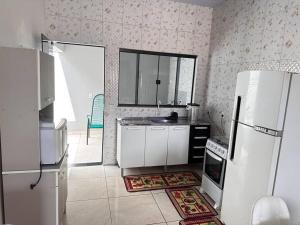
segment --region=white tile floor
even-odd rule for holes
[[[68,136],[69,150],[68,148],[69,156],[69,164],[78,163],[82,163],[101,162],[102,160],[102,137],[103,129],[91,129],[91,131],[88,145],[86,145],[86,131],[69,131]]]
[[[122,178],[120,169],[116,166],[91,166],[89,167],[74,167],[70,168],[69,179],[69,190],[66,214],[64,220],[64,225],[147,225],[151,224],[170,225],[178,225],[178,221],[182,219],[163,190],[129,193],[127,192]],[[145,168],[125,170],[125,175],[130,174],[137,174],[155,172],[163,172],[163,168],[159,167],[157,168]],[[201,175],[201,166],[197,165],[192,167],[170,167],[167,171],[193,170]]]

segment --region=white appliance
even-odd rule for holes
[[[300,225],[300,183],[297,172],[300,171],[300,151],[299,147],[300,134],[298,130],[300,126],[300,75],[283,72],[261,71],[246,71],[238,74],[235,98],[235,102],[227,162],[221,213],[221,220],[227,225],[249,225],[251,220],[251,211],[256,201],[260,198],[267,195],[274,195],[283,198],[291,211],[292,225]]]
[[[217,137],[208,139],[206,146],[204,161],[203,167],[202,184],[202,191],[209,195],[210,197],[215,203],[214,207],[218,209],[221,205],[222,195],[225,175],[226,163],[228,147],[228,140],[222,137]]]
[[[67,148],[67,121],[66,119],[62,119],[57,125],[55,123],[51,122],[44,121],[40,121],[40,136],[41,154],[41,158],[42,164],[55,164],[60,162],[60,161],[63,157]]]

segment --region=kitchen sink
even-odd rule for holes
[[[174,123],[178,122],[176,120],[172,120],[167,117],[154,117],[150,119],[152,120],[151,121],[155,123]]]

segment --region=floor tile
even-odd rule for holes
[[[173,222],[168,222],[167,225],[179,225],[179,221],[175,221]]]
[[[112,165],[114,166],[104,166],[106,177],[121,177],[121,169],[116,165]],[[136,175],[141,174],[140,168],[133,168],[129,169],[124,169],[124,175]]]
[[[125,186],[124,181],[122,177],[107,177],[106,180],[107,184],[108,196],[111,197],[120,197],[124,196],[141,195],[149,195],[152,193],[149,191],[131,192],[128,192]]]
[[[111,225],[109,206],[108,199],[97,199],[99,200],[79,201],[73,202],[69,202],[67,203],[67,207],[66,214],[64,218],[64,225]]]
[[[110,198],[109,200],[111,212],[112,222],[113,225],[142,225],[158,223],[163,223],[165,222],[161,213],[152,195],[143,195],[139,196],[135,196],[116,198]]]
[[[163,215],[163,216],[167,222],[170,221],[176,221],[181,219],[180,215],[179,215],[169,198],[166,193],[161,193],[157,194],[153,194],[154,198],[158,205]]]
[[[103,198],[107,198],[107,190],[106,185],[105,178],[94,178],[90,179],[71,179],[69,180],[68,197],[68,201],[88,200],[93,199]]]
[[[104,167],[102,166],[85,166],[83,167],[74,167],[70,168],[70,172],[69,179],[82,179],[97,178],[101,178],[105,177]]]

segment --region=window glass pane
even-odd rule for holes
[[[180,58],[179,69],[178,85],[177,96],[177,105],[186,105],[186,104],[191,102],[192,89],[193,81],[194,67],[195,59],[193,58]]]
[[[136,92],[136,88],[137,70],[136,72],[137,64],[137,55],[136,53],[132,53],[120,52],[120,67],[119,88],[119,104],[135,104]]]
[[[160,56],[159,65],[159,77],[160,83],[158,86],[158,93],[157,100],[161,102],[162,105],[174,105],[176,81],[177,61],[178,57]]]
[[[140,54],[139,74],[138,95],[138,104],[147,105],[156,105],[156,100],[157,86],[156,81],[158,77],[158,62],[159,56],[157,55],[152,55]]]

